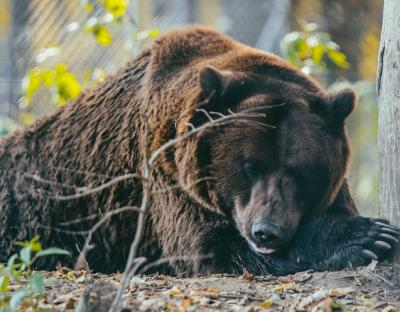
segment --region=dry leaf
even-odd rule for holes
[[[191,303],[191,299],[187,296],[186,295],[183,299],[181,306],[181,307],[183,311],[187,311],[188,310]]]
[[[267,299],[260,303],[260,306],[263,308],[268,308],[272,306],[273,302],[271,299]]]
[[[281,292],[285,290],[292,289],[295,287],[295,283],[291,282],[290,283],[286,283],[280,284],[276,286],[275,286],[274,290],[278,292]]]
[[[355,290],[353,288],[349,287],[345,288],[341,288],[331,289],[329,292],[329,296],[332,297],[336,297],[338,298],[350,293],[351,293]]]
[[[174,287],[169,291],[169,295],[173,297],[175,297],[179,296],[182,292],[179,288],[175,287]]]
[[[249,281],[252,281],[254,278],[253,274],[251,274],[244,266],[243,269],[243,273],[242,278]]]
[[[296,306],[296,310],[299,311],[308,311],[310,306],[314,305],[314,304],[319,302],[325,299],[329,296],[329,292],[328,290],[324,290],[322,289],[305,298]]]

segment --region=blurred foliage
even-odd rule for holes
[[[329,69],[330,63],[345,69],[349,69],[350,65],[347,61],[346,55],[340,51],[339,45],[332,41],[328,33],[317,31],[317,25],[314,23],[308,23],[304,21],[300,21],[300,25],[302,26],[302,30],[288,33],[281,41],[281,48],[285,58],[293,65],[299,68],[306,74],[319,74]]]
[[[10,119],[5,116],[1,116],[0,114],[0,136],[2,136],[6,135],[11,132],[17,129],[18,127],[18,126],[14,121]]]
[[[45,87],[51,91],[53,100],[57,104],[62,105],[72,99],[76,98],[81,93],[81,86],[75,75],[68,70],[68,65],[63,63],[59,63],[51,68],[42,68],[38,66],[30,69],[22,81],[22,85],[25,101],[29,104],[31,101],[34,94],[38,91],[41,86]]]
[[[22,81],[23,100],[21,105],[23,109],[21,112],[19,121],[23,124],[29,124],[34,120],[34,116],[31,115],[26,108],[29,108],[35,95],[42,89],[48,90],[51,94],[51,102],[57,106],[61,106],[78,97],[83,89],[94,86],[98,82],[104,80],[107,72],[99,67],[94,69],[88,68],[84,70],[82,77],[79,77],[70,70],[68,64],[64,62],[53,64],[51,61],[53,57],[58,56],[62,58],[63,46],[51,46],[40,51],[36,58],[37,65],[29,69]],[[105,46],[109,46],[113,39],[110,27],[122,27],[124,22],[130,23],[135,29],[130,36],[132,48],[133,47],[149,39],[156,39],[159,35],[159,31],[157,28],[143,29],[138,29],[137,22],[128,14],[129,0],[81,0],[82,8],[86,13],[87,18],[83,21],[75,21],[67,26],[67,32],[81,31],[85,34],[93,37],[99,45]],[[94,6],[100,6],[101,13],[94,13]]]
[[[50,309],[37,308],[38,300],[43,299],[44,291],[44,274],[41,272],[36,272],[32,271],[31,267],[39,258],[58,255],[70,256],[70,252],[57,248],[52,248],[44,249],[39,241],[39,237],[37,235],[29,241],[15,243],[22,248],[18,253],[11,256],[6,264],[0,264],[0,312],[25,311],[53,311]]]

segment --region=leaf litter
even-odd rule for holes
[[[268,276],[254,276],[245,269],[242,276],[227,274],[217,274],[206,277],[180,278],[156,274],[135,276],[131,280],[129,287],[123,298],[124,311],[162,311],[179,312],[202,311],[246,311],[250,312],[273,311],[377,311],[392,312],[400,310],[400,265],[376,264],[367,267],[333,272],[314,272],[308,271],[282,277]],[[111,304],[116,291],[120,286],[121,274],[108,275],[83,271],[74,271],[61,267],[53,272],[45,272],[45,296],[39,304],[48,311],[107,311]]]

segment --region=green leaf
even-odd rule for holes
[[[1,276],[0,277],[0,293],[5,292],[8,290],[8,286],[10,281],[10,277],[7,275],[3,275]]]
[[[29,265],[29,264],[31,260],[32,246],[29,245],[21,249],[20,253],[20,257],[21,261],[27,265]]]
[[[127,0],[105,0],[104,3],[105,8],[110,12],[113,16],[118,17],[125,15],[126,12],[129,4],[129,1]]]
[[[26,288],[19,288],[12,296],[10,301],[9,304],[12,311],[18,311],[19,308],[24,298],[29,294],[29,290]]]
[[[44,290],[44,274],[40,272],[36,273],[30,277],[28,282],[29,286],[33,293],[41,294]]]
[[[342,68],[347,69],[351,66],[350,65],[347,61],[346,55],[343,53],[337,50],[328,50],[327,52],[328,56],[332,61],[334,63],[338,66]]]
[[[58,248],[49,248],[37,253],[36,256],[36,257],[40,257],[54,255],[62,255],[71,256],[71,254],[69,251]]]
[[[15,265],[15,261],[17,260],[18,256],[19,255],[15,254],[11,256],[8,261],[7,265],[7,269],[10,274],[13,274],[15,269],[14,267]]]

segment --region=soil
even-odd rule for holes
[[[283,277],[267,276],[255,277],[245,271],[241,276],[223,274],[204,277],[183,278],[160,275],[134,276],[131,281],[129,289],[123,298],[124,311],[247,311],[251,312],[262,311],[395,311],[400,308],[400,267],[387,264],[378,264],[374,262],[367,267],[333,272],[303,272]],[[71,271],[65,268],[61,268],[54,272],[46,272],[46,298],[42,305],[57,311],[107,311],[112,301],[121,279],[121,274],[110,275],[94,274],[83,271]]]

